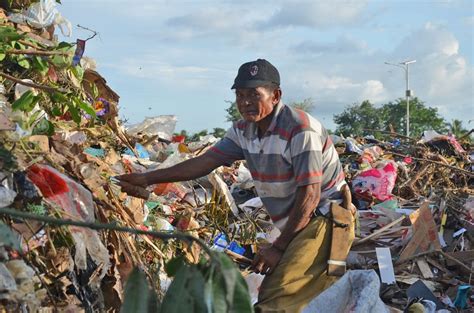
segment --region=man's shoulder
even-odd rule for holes
[[[323,127],[321,123],[315,118],[308,113],[302,110],[296,109],[286,105],[283,109],[281,117],[278,124],[278,128],[284,128],[292,136],[304,131],[313,131],[317,133],[323,133]]]

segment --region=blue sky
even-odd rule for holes
[[[87,42],[85,55],[95,59],[98,70],[120,96],[120,115],[133,123],[141,121],[145,116],[173,114],[178,116],[177,130],[186,129],[192,132],[217,127],[227,128],[231,125],[225,122],[227,100],[233,100],[234,95],[230,87],[241,63],[260,58],[266,58],[280,70],[284,101],[289,102],[312,98],[316,106],[312,114],[330,128],[334,128],[332,116],[342,111],[345,106],[368,99],[373,103],[382,104],[403,96],[405,87],[404,70],[386,65],[385,61],[396,63],[408,59],[418,60],[410,69],[411,90],[428,105],[436,107],[448,121],[457,118],[464,121],[465,126],[474,127],[474,100],[474,6],[473,0],[446,0],[442,1],[408,0],[367,1],[363,0],[263,1],[180,1],[64,0],[58,10],[74,25],[72,38],[87,38],[90,34],[74,26],[79,24],[97,31],[101,35]]]

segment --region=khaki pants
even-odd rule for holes
[[[317,217],[312,219],[308,225],[293,239],[284,253],[280,262],[272,274],[265,277],[260,288],[259,295],[259,300],[256,306],[256,312],[273,313],[294,313],[299,312],[315,297],[334,283],[338,277],[328,276],[326,272],[330,252],[332,229],[332,222],[326,218],[322,217]]]

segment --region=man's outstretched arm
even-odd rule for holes
[[[214,157],[207,154],[202,155],[177,164],[171,167],[144,173],[135,173],[123,175],[116,177],[119,181],[119,185],[122,187],[122,191],[130,195],[135,196],[140,194],[138,190],[153,184],[162,183],[184,181],[192,180],[204,176],[208,174],[216,168],[224,164],[223,160]]]

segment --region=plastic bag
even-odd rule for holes
[[[45,28],[53,24],[59,26],[63,35],[68,37],[71,35],[72,29],[71,23],[63,17],[57,9],[55,0],[40,0],[39,2],[31,4],[29,8],[22,13],[12,14],[9,16],[9,20],[17,23],[29,25],[35,28],[40,29]]]
[[[382,201],[390,200],[392,197],[391,193],[394,187],[397,176],[397,169],[396,165],[393,161],[389,161],[383,168],[375,168],[364,171],[355,177],[352,183],[354,189],[356,193],[360,195],[364,195],[373,196],[379,200]]]
[[[348,272],[329,288],[324,291],[310,302],[307,307],[303,309],[303,313],[382,313],[389,312],[379,296],[380,282],[379,278],[374,270],[353,270]]]
[[[177,121],[177,117],[173,115],[161,115],[163,116],[149,117],[145,118],[143,122],[136,124],[132,125],[127,128],[127,132],[131,135],[136,135],[140,133],[150,136],[158,135],[161,139],[171,140]]]
[[[95,221],[94,212],[94,204],[92,194],[82,186],[50,166],[35,164],[28,169],[28,177],[40,190],[45,200],[57,207],[65,211],[64,218],[91,223]],[[98,234],[94,229],[71,226],[69,228],[75,243],[76,252],[75,255],[75,263],[78,269],[87,270],[87,256],[86,251],[89,253],[93,261],[98,265],[103,264],[102,272],[100,276],[100,280],[104,277],[110,265],[108,251],[102,242]]]
[[[12,204],[17,194],[16,192],[10,189],[4,187],[0,185],[0,208],[3,208],[8,206]]]
[[[254,182],[250,172],[246,166],[245,167],[243,163],[240,163],[238,170],[238,174],[236,182],[232,185],[231,190],[232,193],[235,187],[237,187],[241,189],[250,189],[254,187]]]
[[[353,152],[362,155],[363,152],[361,148],[355,139],[351,138],[346,138],[345,142],[346,146],[346,151],[349,152]]]

